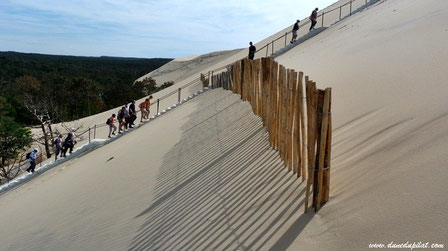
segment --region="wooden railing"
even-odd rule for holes
[[[319,13],[316,19],[317,23],[315,27],[323,27],[326,25],[330,25],[352,15],[357,12],[362,10],[367,7],[379,1],[380,0],[351,0],[343,4],[333,8],[329,10],[325,10]],[[292,30],[291,30],[267,43],[266,45],[257,49],[255,53],[262,53],[264,50],[263,56],[264,54],[267,58],[270,54],[272,56],[275,52],[287,46],[288,44],[288,37],[292,39]],[[311,23],[308,17],[299,24],[299,31],[303,30],[307,30],[311,24]],[[280,39],[280,49],[278,44]]]

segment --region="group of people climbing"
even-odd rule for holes
[[[118,112],[118,117],[115,113],[109,118],[107,120],[106,124],[109,125],[109,134],[108,136],[110,139],[111,135],[115,135],[117,128],[115,125],[115,119],[118,123],[118,133],[122,133],[129,128],[133,128],[135,120],[137,119],[137,112],[134,100],[129,105],[127,104],[120,108]],[[58,158],[58,156],[62,157],[66,157],[67,150],[71,154],[75,145],[77,142],[75,138],[75,129],[71,128],[65,139],[63,139],[63,134],[59,134],[57,138],[53,143],[55,147],[55,162]],[[141,114],[141,118],[140,122],[142,122],[149,119],[150,109],[150,101],[154,97],[150,96],[139,104]],[[28,172],[34,173],[35,171],[38,149],[34,148],[31,152],[27,153],[26,158],[31,165],[25,170]]]
[[[312,12],[309,18],[311,22],[311,25],[309,31],[315,30],[314,29],[315,25],[317,24],[317,20],[318,8],[316,7]],[[296,41],[298,34],[300,20],[298,20],[294,23],[292,31],[293,36],[290,42],[292,44]],[[256,47],[252,44],[254,43],[250,42],[248,59],[253,60],[256,52]]]
[[[129,128],[133,128],[135,120],[137,119],[137,111],[135,105],[135,101],[132,101],[129,105],[125,105],[119,110],[117,114],[112,114],[112,116],[106,120],[106,124],[109,125],[109,134],[108,136],[110,139],[111,135],[115,135],[117,128],[115,125],[115,119],[118,123],[118,133],[122,133]],[[141,118],[140,122],[142,122],[149,119],[150,109],[150,101],[154,97],[150,96],[139,104],[141,114]]]
[[[317,18],[318,8],[316,7],[312,12],[309,18],[311,22],[310,28],[309,31],[315,30],[314,29],[314,28],[317,23]],[[292,31],[293,36],[290,42],[291,44],[295,42],[297,38],[299,27],[300,20],[297,20],[296,23],[294,23]]]
[[[70,132],[67,135],[65,139],[63,139],[63,134],[59,134],[57,138],[53,143],[55,147],[55,161],[57,160],[58,156],[62,157],[66,157],[66,154],[69,149],[71,154],[74,146],[77,142],[75,138],[75,129],[71,128]],[[34,173],[36,164],[36,161],[38,150],[37,148],[34,148],[31,152],[27,153],[26,158],[30,162],[30,166],[25,170],[28,172]]]

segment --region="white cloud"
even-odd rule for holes
[[[7,0],[0,4],[0,36],[15,37],[11,33],[22,32],[24,36],[42,35],[42,46],[46,46],[44,41],[48,36],[53,38],[52,44],[72,38],[71,45],[63,54],[71,54],[71,50],[83,54],[82,49],[70,50],[79,43],[79,48],[85,48],[90,47],[83,43],[89,43],[93,49],[99,48],[96,53],[91,50],[85,50],[90,55],[114,55],[118,51],[124,56],[155,57],[177,57],[210,52],[216,50],[245,47],[249,40],[258,41],[293,23],[295,19],[306,17],[315,6],[322,7],[332,4],[333,0],[319,0],[297,1],[287,0],[267,1],[245,0],[210,1],[200,0],[193,1],[181,0],[161,1],[147,0],[130,0],[126,1],[116,0],[79,0],[75,1],[63,0]],[[36,48],[36,53],[43,50],[47,52],[50,48]],[[0,50],[14,50],[14,48],[0,48]],[[59,51],[52,54],[63,53]],[[102,43],[97,45],[91,43]]]

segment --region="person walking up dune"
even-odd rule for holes
[[[317,16],[318,8],[315,8],[312,12],[310,17],[311,23],[311,25],[309,31],[311,31],[315,28],[314,27],[317,23]]]
[[[149,99],[145,99],[145,101],[141,102],[139,105],[139,106],[141,113],[141,119],[140,123],[144,122],[143,121],[143,119],[146,119],[146,113],[147,115],[146,105],[148,100],[149,102]]]
[[[248,43],[250,44],[248,58],[251,60],[253,60],[256,52],[256,48],[253,44],[252,42]]]
[[[293,27],[292,32],[293,36],[290,42],[291,44],[295,42],[298,34],[300,20],[297,20]]]
[[[111,134],[114,135],[115,135],[115,130],[116,132],[117,128],[114,124],[114,121],[116,116],[117,115],[113,114],[112,115],[107,121],[108,126],[109,124],[109,133],[108,138],[111,138]]]
[[[150,95],[146,102],[146,112],[147,110],[146,115],[146,119],[149,119],[150,111],[151,99],[153,99],[153,97],[154,96]]]
[[[38,151],[35,147],[31,152],[27,154],[27,158],[30,163],[30,167],[27,169],[25,170],[28,172],[34,173],[36,164],[35,160],[36,162],[37,155],[36,155]]]
[[[76,143],[74,131],[74,128],[72,128],[68,134],[63,144],[63,149],[62,153],[63,157],[66,157],[66,153],[69,148],[70,150],[70,155],[73,151],[74,146]]]
[[[124,113],[125,129],[132,128],[132,126],[130,124],[130,114],[128,105],[126,103]]]
[[[118,133],[122,133],[123,129],[122,129],[125,125],[124,116],[125,112],[124,112],[126,108],[125,107],[124,105],[118,112],[118,116],[117,119],[118,117],[119,128]]]
[[[63,145],[63,139],[62,141],[63,135],[61,134],[59,134],[57,139],[56,139],[54,143],[55,143],[55,161],[56,161],[59,154],[61,154],[62,157]]]
[[[135,125],[134,122],[137,118],[135,106],[135,101],[132,101],[129,107],[130,119],[130,126],[131,128]]]

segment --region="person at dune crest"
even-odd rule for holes
[[[252,44],[254,43],[250,42],[249,53],[248,58],[251,60],[253,60],[255,55],[256,49],[256,47]]]
[[[317,16],[318,8],[315,8],[312,12],[310,17],[311,25],[309,31],[315,30],[314,29],[314,28],[317,23]]]

